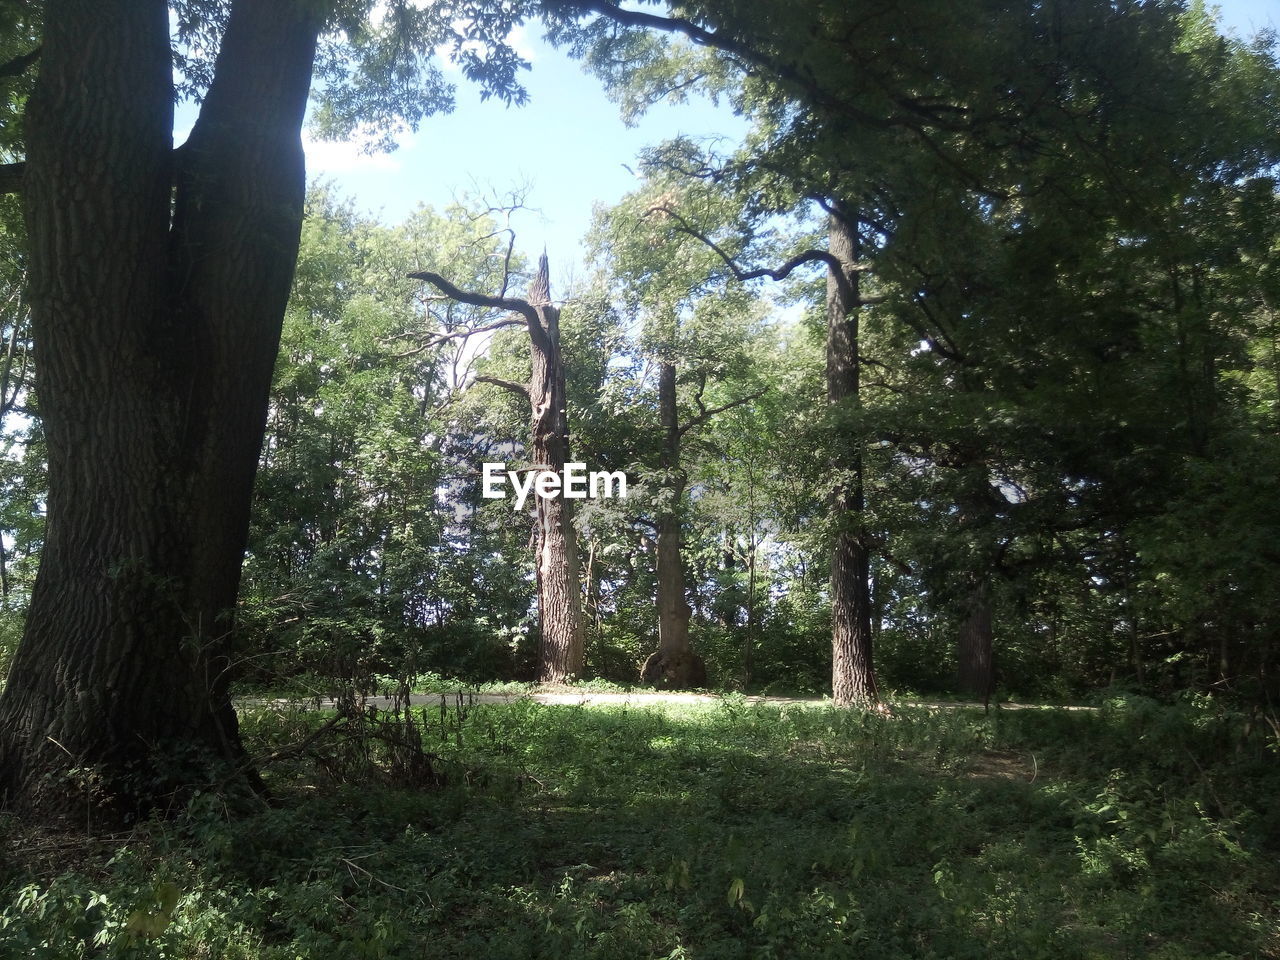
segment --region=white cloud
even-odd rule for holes
[[[400,138],[398,152],[366,154],[357,142],[336,142],[316,140],[308,133],[304,133],[303,142],[309,175],[322,172],[339,173],[358,171],[373,171],[396,172],[403,168],[399,152],[413,148],[413,138],[409,133]]]
[[[517,25],[507,35],[506,42],[525,60],[532,63],[534,59],[534,50],[524,25]]]
[[[534,49],[524,25],[517,25],[507,34],[505,41],[521,58],[530,63],[534,61]],[[448,72],[459,72],[460,68],[452,55],[452,43],[436,46],[435,52],[440,62],[442,69]],[[460,33],[468,26],[465,20],[455,20],[452,26],[454,31]],[[481,50],[482,45],[474,41],[469,41],[463,44],[465,50]]]

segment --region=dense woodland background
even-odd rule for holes
[[[870,602],[876,666],[887,688],[935,693],[956,689],[959,647],[975,632],[993,637],[999,689],[1018,698],[1074,697],[1112,684],[1161,695],[1214,690],[1263,704],[1275,696],[1280,391],[1273,49],[1220,38],[1203,12],[1151,5],[1119,15],[1068,4],[1056,12],[1055,64],[1026,58],[997,100],[952,123],[939,105],[905,102],[936,134],[894,128],[852,141],[789,106],[755,71],[745,83],[724,58],[641,34],[595,43],[590,62],[631,110],[688,82],[707,85],[756,124],[748,144],[724,157],[691,140],[658,145],[643,159],[644,185],[599,216],[587,244],[593,269],[571,290],[559,291],[573,459],[628,472],[634,493],[626,502],[591,502],[576,518],[589,676],[630,684],[656,643],[656,525],[669,510],[679,517],[692,641],[717,687],[813,693],[829,691],[832,433],[859,447],[866,492],[858,523],[870,554]],[[538,631],[527,529],[506,503],[479,500],[479,465],[490,458],[520,461],[529,439],[519,398],[474,376],[528,379],[528,354],[517,329],[467,341],[450,335],[502,319],[503,311],[452,303],[407,273],[434,269],[465,290],[523,292],[533,266],[511,255],[504,210],[484,200],[384,227],[320,185],[312,187],[274,381],[240,601],[236,675],[258,683],[290,677],[425,671],[472,680],[534,678]],[[5,208],[2,556],[4,656],[17,644],[40,554],[46,485],[37,370],[32,357],[20,213],[12,197]],[[832,193],[847,182],[854,197],[869,304],[860,310],[860,396],[832,409],[822,381],[826,321],[821,261],[774,281],[738,282],[730,271],[779,267],[798,252],[823,245]],[[910,39],[980,89],[993,44],[1041,44],[930,10],[930,35]],[[674,462],[664,445],[659,379],[671,367],[681,425],[720,405],[735,404],[684,434]],[[4,81],[18,106],[26,75]]]
[[[1040,3],[772,3],[741,0],[618,7],[610,3],[106,3],[0,3],[0,423],[0,784],[7,830],[36,854],[0,870],[14,904],[0,915],[0,939],[35,956],[405,956],[435,947],[513,956],[809,956],[1209,957],[1278,955],[1275,786],[1280,688],[1280,67],[1274,34],[1225,38],[1201,3],[1062,0]],[[598,212],[584,246],[588,267],[570,289],[551,289],[547,264],[524,258],[510,221],[524,197],[477,197],[388,226],[321,181],[305,188],[297,137],[309,82],[316,130],[378,143],[451,103],[432,53],[445,48],[487,95],[523,101],[510,29],[527,21],[544,29],[631,113],[698,91],[751,123],[739,148],[681,137],[644,152],[633,193]],[[596,713],[443,698],[428,711],[409,694],[526,679],[832,697],[833,708],[770,711],[732,695],[716,708]],[[513,507],[480,496],[482,463],[564,463],[627,473],[629,497]],[[1088,703],[1088,711],[925,713],[902,701],[953,696],[967,702]],[[202,105],[188,145],[171,151],[173,98]],[[336,697],[337,713],[262,709],[262,698]],[[369,712],[364,697],[391,691],[390,713]],[[495,149],[573,150],[573,144],[496,145]]]

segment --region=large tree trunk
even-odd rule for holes
[[[960,689],[980,699],[986,708],[994,691],[995,683],[993,652],[993,628],[992,607],[987,580],[983,579],[978,582],[970,595],[965,618],[960,629],[958,647],[958,679]]]
[[[264,427],[271,372],[298,245],[304,184],[300,131],[318,29],[305,4],[235,3],[208,96],[172,192],[172,88],[167,4],[161,0],[48,0],[40,79],[27,113],[26,219],[30,241],[30,289],[41,414],[48,445],[50,488],[45,546],[23,636],[0,705],[0,788],[11,807],[51,814],[83,807],[91,786],[106,816],[117,820],[143,811],[208,773],[207,760],[245,767],[227,687],[226,642],[247,532],[252,482]]]
[[[836,704],[870,707],[879,703],[872,658],[869,554],[863,528],[864,497],[862,443],[845,421],[860,407],[859,309],[858,243],[855,226],[845,217],[833,214],[829,222],[829,252],[841,263],[839,269],[829,264],[827,288],[827,396],[836,421],[830,462],[837,482],[831,501],[835,530],[830,579],[833,627],[833,699]]]
[[[990,585],[993,572],[999,572],[998,551],[989,547],[979,553],[987,556],[966,573],[967,594],[960,601],[963,618],[957,640],[957,678],[959,689],[978,698],[987,707],[995,689],[993,638],[993,604]],[[976,455],[969,455],[956,505],[957,518],[977,542],[991,544],[992,533],[984,529],[999,506],[990,479],[990,471],[986,462]]]
[[[540,631],[539,681],[563,683],[582,674],[584,656],[584,631],[576,538],[572,520],[572,501],[560,496],[551,499],[535,496],[536,560]],[[561,473],[569,455],[566,379],[559,337],[559,310],[550,303],[548,264],[544,254],[530,291],[529,302],[538,315],[537,329],[530,325],[532,368],[530,386],[532,459],[536,468]]]
[[[659,634],[658,648],[645,662],[641,676],[643,682],[664,689],[686,689],[705,686],[707,681],[704,662],[693,652],[689,638],[690,607],[687,601],[679,506],[686,483],[680,464],[680,446],[681,432],[678,420],[675,364],[664,360],[659,370],[659,407],[664,439],[661,465],[667,482],[657,523],[656,564]]]

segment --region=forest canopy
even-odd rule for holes
[[[491,770],[523,739],[612,736],[535,713],[467,713],[459,690],[481,684],[729,693],[728,719],[619,722],[617,736],[696,744],[710,756],[745,737],[785,769],[786,747],[742,717],[741,695],[822,700],[831,725],[770,714],[846,765],[860,754],[883,773],[878,731],[907,756],[988,771],[991,750],[1032,750],[1079,735],[1116,762],[1110,781],[1074,754],[1057,757],[1098,798],[1141,768],[1153,794],[1125,795],[1138,821],[1172,788],[1169,757],[1184,749],[1205,797],[1157,828],[1230,851],[1201,865],[1275,850],[1274,818],[1251,793],[1235,807],[1213,785],[1246,782],[1276,750],[1280,556],[1280,75],[1275,32],[1240,37],[1203,4],[1168,0],[703,2],[311,0],[53,0],[0,3],[0,749],[0,804],[14,823],[130,829],[186,816],[215,796],[227,823],[249,822],[313,776],[427,792],[508,780],[469,769],[464,738],[486,736]],[[303,137],[386,151],[459,105],[457,83],[517,109],[529,102],[527,29],[576,61],[628,119],[692,99],[737,117],[741,143],[675,134],[634,157],[631,189],[599,203],[578,251],[529,251],[520,238],[528,190],[477,191],[390,222],[306,171]],[[737,864],[728,873],[730,915],[759,931],[796,908],[760,899]],[[1012,720],[1003,735],[989,708],[1028,702],[1084,706],[1095,719]],[[159,885],[153,903],[120,934],[156,947],[178,903]],[[491,148],[512,158],[574,152],[575,143],[508,137],[494,129]],[[1276,945],[1243,921],[1219,942],[1261,957]],[[690,864],[671,853],[643,870],[688,890]],[[271,724],[262,703],[313,699],[322,710]],[[1160,758],[1136,757],[1120,744],[1133,729],[1162,742]],[[1086,828],[1092,877],[1121,875]],[[932,884],[965,903],[942,854]],[[911,727],[921,700],[957,710]],[[512,785],[566,796],[524,771]],[[424,707],[440,695],[438,746]],[[1037,793],[1009,813],[1032,824]],[[860,870],[880,871],[853,834]]]
[[[119,24],[121,42],[169,36],[153,56],[154,104],[89,104],[66,79],[142,67],[133,53],[56,59],[79,8],[13,6],[6,21],[6,82],[14,194],[10,215],[4,400],[11,447],[3,572],[9,657],[25,620],[52,650],[85,564],[139,563],[140,585],[100,607],[101,629],[131,650],[168,650],[190,625],[219,689],[182,700],[225,704],[227,681],[430,672],[473,679],[596,676],[616,682],[807,691],[869,706],[890,689],[1065,697],[1119,683],[1164,695],[1211,688],[1256,701],[1271,696],[1275,620],[1275,257],[1276,63],[1272,38],[1224,38],[1202,5],[1077,3],[966,10],[924,2],[886,7],[815,3],[803,18],[758,3],[625,9],[608,3],[299,6],[272,24],[233,4],[185,3]],[[537,16],[630,113],[702,90],[751,124],[741,149],[725,151],[682,136],[646,151],[635,191],[599,214],[584,248],[590,268],[546,318],[510,224],[520,200],[422,211],[389,227],[318,186],[304,199],[295,141],[308,86],[316,134],[381,143],[454,103],[442,53],[488,96],[526,100],[512,29]],[[485,461],[547,465],[569,458],[628,476],[633,497],[538,509],[529,535],[473,482]],[[40,245],[66,216],[112,244],[77,261],[101,267],[79,336],[58,293],[66,250]],[[139,476],[173,475],[165,505],[95,476],[64,490],[80,464],[138,459]],[[177,324],[169,333],[118,279],[140,256],[157,265],[148,296]],[[84,372],[93,339],[115,328],[137,332],[99,380]],[[176,154],[163,149],[174,96],[200,105],[195,131]],[[122,638],[122,605],[168,610],[145,644]],[[59,136],[103,143],[99,169],[66,167]],[[152,211],[131,252],[116,229],[134,197]],[[63,201],[87,182],[112,185],[99,210]],[[96,500],[144,511],[108,532]],[[96,415],[121,450],[95,449],[81,433]],[[62,497],[68,553],[43,522]],[[226,745],[227,706],[197,723]],[[263,57],[268,44],[291,44],[293,61]],[[174,176],[172,215],[163,210],[165,169]],[[103,644],[77,625],[74,650]],[[176,517],[128,547],[165,510]]]

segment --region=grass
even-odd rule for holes
[[[213,796],[200,796],[177,821],[145,824],[125,838],[24,837],[37,854],[6,868],[0,946],[2,957],[268,958],[272,960],[480,956],[488,958],[1055,958],[1280,958],[1280,769],[1272,742],[1244,737],[1237,719],[1206,701],[1167,707],[1139,699],[1113,702],[1097,712],[899,710],[892,719],[817,707],[765,707],[731,697],[715,704],[648,708],[545,706],[529,701],[414,711],[444,782],[432,788],[396,786],[386,756],[336,743],[267,768],[277,805],[230,821]],[[263,711],[245,718],[246,735],[259,754],[304,738],[320,715]]]
[[[560,689],[556,686],[525,681],[489,681],[479,682],[422,672],[407,678],[385,675],[372,676],[366,684],[368,695],[385,696],[407,692],[415,695],[467,693],[513,696]],[[282,683],[277,681],[270,686],[240,684],[233,693],[236,698],[243,701],[294,699],[302,701],[331,698],[343,684],[330,678],[301,675]],[[569,690],[594,693],[625,693],[634,691],[636,687],[601,679],[576,682]]]

